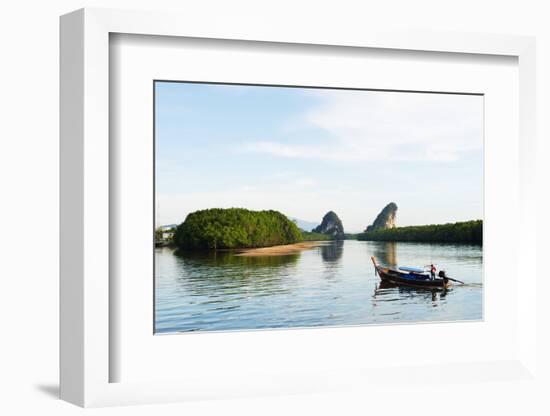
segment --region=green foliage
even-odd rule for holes
[[[344,240],[357,240],[358,238],[358,234],[350,233],[345,233],[344,236]]]
[[[297,226],[284,215],[279,212],[271,210],[267,211],[255,211],[239,208],[231,208],[229,209],[210,209],[197,211],[189,214],[184,222],[177,227],[174,237],[174,243],[179,249],[188,250],[210,250],[244,248],[255,248],[294,243],[302,240],[302,235]]]
[[[161,228],[157,228],[156,230],[155,228],[155,243],[161,243],[163,239],[162,236],[163,233]]]
[[[357,239],[363,241],[393,241],[416,242],[432,242],[457,243],[482,244],[482,220],[433,225],[417,226],[400,227],[389,229],[380,229],[358,234]]]
[[[326,234],[315,232],[310,232],[301,230],[302,236],[302,240],[305,241],[319,241],[330,240],[331,236]]]
[[[155,229],[155,246],[171,246],[173,243],[173,233],[175,232],[175,228],[166,228],[160,227]]]

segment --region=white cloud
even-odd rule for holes
[[[311,187],[316,185],[316,181],[311,178],[307,177],[303,177],[305,178],[297,178],[294,183],[295,183],[296,186],[301,187]]]
[[[481,148],[483,139],[483,98],[478,96],[360,91],[323,90],[312,93],[320,99],[318,104],[301,116],[301,129],[308,130],[309,135],[314,131],[323,132],[323,137],[330,137],[314,144],[287,144],[266,140],[245,143],[243,149],[248,152],[260,153],[289,158],[302,158],[326,160],[355,161],[373,160],[394,161],[418,160],[425,161],[451,161],[459,159],[463,153]]]

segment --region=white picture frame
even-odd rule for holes
[[[532,215],[524,215],[536,199],[534,182],[535,158],[535,43],[533,38],[501,35],[393,32],[371,32],[362,29],[356,33],[331,33],[324,30],[295,31],[282,29],[276,25],[256,22],[248,26],[220,20],[207,27],[185,15],[96,9],[83,9],[61,17],[61,322],[61,398],[81,406],[97,406],[177,401],[204,398],[245,396],[259,394],[317,392],[346,388],[349,384],[364,385],[403,376],[399,369],[332,369],[330,378],[321,379],[315,374],[293,374],[286,372],[260,380],[239,380],[229,387],[222,377],[218,383],[197,374],[179,381],[112,382],[110,366],[119,359],[110,347],[110,311],[114,308],[109,277],[115,260],[110,257],[110,177],[113,162],[109,156],[109,98],[110,94],[109,63],[109,36],[114,33],[299,44],[463,54],[501,55],[518,58],[519,70],[519,148],[518,239],[517,262],[535,264],[528,242],[536,241],[536,218]],[[529,290],[517,291],[518,353],[513,359],[456,364],[442,360],[435,370],[447,372],[451,378],[476,382],[471,373],[483,372],[488,376],[522,380],[536,375],[536,273],[521,278],[529,280]],[[403,371],[408,374],[423,374],[427,368],[420,367]]]

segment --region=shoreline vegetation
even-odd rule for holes
[[[482,245],[483,224],[481,220],[472,220],[474,221],[458,222],[454,223],[399,227],[384,229],[379,229],[358,234],[356,238],[360,241],[378,241],[401,242],[449,243],[475,244]]]
[[[217,208],[196,211],[188,215],[184,222],[178,225],[161,227],[155,230],[155,246],[168,246],[180,251],[232,251],[237,256],[279,256],[298,253],[325,244],[329,241],[340,240],[435,243],[482,244],[483,224],[482,220],[416,226],[394,227],[394,222],[386,228],[379,228],[355,234],[343,232],[343,227],[338,219],[340,233],[335,233],[333,228],[321,229],[321,225],[313,231],[301,230],[295,223],[278,211],[254,211],[241,208],[233,208],[225,209]],[[317,232],[319,228],[323,232]]]
[[[174,232],[173,241],[176,247],[181,250],[211,250],[256,248],[276,246],[298,243],[302,241],[302,234],[296,224],[290,220],[283,214],[275,210],[263,211],[254,211],[241,208],[234,208],[224,209],[216,208],[196,211],[187,216],[184,222],[179,225]]]
[[[331,240],[330,236],[325,234],[315,232],[311,232],[305,231],[300,229],[300,230],[302,234],[302,241],[326,241]]]

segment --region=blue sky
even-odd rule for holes
[[[276,209],[290,216],[317,223],[328,210],[338,213],[347,232],[361,232],[386,204],[393,201],[398,205],[397,225],[440,223],[482,218],[483,208],[483,97],[479,96],[248,86],[156,82],[156,225],[181,223],[188,213],[201,209],[217,207],[243,207],[251,209]]]

